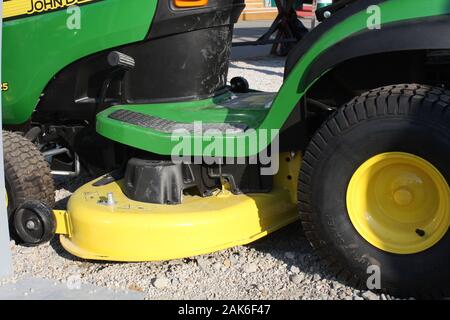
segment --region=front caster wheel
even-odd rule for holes
[[[19,239],[24,245],[31,246],[37,246],[51,240],[55,234],[56,228],[56,219],[51,209],[46,205],[39,201],[27,201],[20,206],[16,211],[14,215],[13,221],[16,234]]]

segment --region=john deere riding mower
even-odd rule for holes
[[[306,35],[288,55],[283,86],[276,94],[251,90],[244,78],[227,79],[233,28],[244,6],[244,0],[98,0],[70,1],[4,0],[3,82],[2,86],[6,180],[9,212],[15,234],[25,245],[38,245],[58,233],[64,249],[77,256],[91,260],[140,261],[172,259],[202,254],[253,241],[300,218],[306,236],[336,276],[354,285],[384,290],[401,295],[443,295],[450,285],[450,190],[450,106],[450,3],[446,0],[341,0],[316,12],[322,23]],[[99,177],[74,192],[65,211],[54,210],[52,175],[76,176],[83,169]]]

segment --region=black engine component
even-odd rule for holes
[[[180,164],[176,164],[166,161],[158,161],[133,158],[128,163],[126,171],[123,190],[126,196],[133,200],[150,203],[163,204],[177,204],[181,202],[183,190],[195,186],[193,174],[188,170],[182,170],[188,168]]]
[[[210,97],[216,95],[225,89],[232,43],[233,25],[238,19],[245,5],[243,0],[209,0],[206,6],[188,10],[174,7],[172,1],[159,1],[157,11],[148,36],[149,40],[124,47],[119,50],[135,58],[137,67],[126,76],[125,99],[128,103],[145,103],[159,101],[199,99]]]
[[[147,103],[159,101],[170,101],[206,98],[212,96],[225,89],[231,48],[232,32],[232,25],[213,27],[146,41],[125,47],[120,50],[136,58],[136,68],[127,75],[125,83],[125,100],[129,103]]]
[[[230,184],[231,190],[234,194],[247,193],[257,193],[270,192],[273,184],[273,176],[264,176],[260,174],[261,165],[255,164],[215,165],[202,165],[179,163],[176,164],[170,161],[149,160],[145,159],[133,158],[128,163],[125,173],[123,191],[127,197],[133,200],[149,203],[162,204],[180,204],[182,201],[183,192],[188,189],[195,188],[201,197],[212,195],[213,191],[221,188],[222,184],[221,180],[226,181]],[[117,179],[117,177],[108,176],[102,179],[102,184],[111,182]]]

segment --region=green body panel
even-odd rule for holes
[[[206,148],[214,141],[216,145],[223,146],[219,149],[215,149],[215,156],[241,157],[254,155],[265,149],[275,137],[274,130],[280,129],[297,103],[313,83],[302,84],[303,76],[314,61],[318,56],[334,45],[352,35],[367,28],[368,13],[362,11],[343,21],[331,29],[320,38],[298,62],[285,81],[273,102],[266,116],[256,129],[258,140],[257,148],[251,143],[245,144],[245,148],[228,148],[227,146],[237,146],[239,141],[254,141],[254,132],[235,135],[228,135],[209,137],[194,135],[184,137],[191,142],[191,153],[186,155],[202,156]],[[97,132],[113,140],[155,153],[170,155],[180,139],[172,139],[171,135],[148,129],[144,130],[136,126],[122,124],[123,127],[119,129],[120,123],[107,117],[110,112],[108,110],[98,116]],[[416,0],[391,0],[380,4],[382,15],[382,24],[399,21],[446,14],[450,14],[450,8],[448,0],[434,0],[430,1]],[[189,116],[189,111],[180,111],[176,118],[171,118],[180,122],[186,122],[188,118],[207,122],[202,113]],[[161,118],[168,118],[169,115],[162,113]],[[196,102],[200,105],[204,102]]]
[[[217,97],[209,99],[197,101],[170,103],[131,105],[120,105],[109,108],[97,115],[97,131],[107,137],[112,134],[116,137],[114,140],[145,150],[149,147],[148,142],[153,142],[152,152],[157,152],[164,153],[163,151],[173,147],[172,142],[173,135],[146,128],[129,124],[109,118],[110,114],[118,110],[127,110],[163,119],[186,123],[193,123],[201,120],[204,124],[209,123],[223,123],[244,124],[250,129],[254,129],[260,126],[266,116],[270,106],[275,96],[275,93],[259,93],[237,94],[226,93]],[[195,136],[195,144],[191,144],[191,154],[203,141],[202,136]],[[247,136],[242,135],[243,139]]]
[[[234,94],[226,93],[219,96],[206,100],[169,103],[142,104],[134,105],[120,105],[109,108],[97,117],[97,122],[103,123],[111,113],[117,110],[128,110],[160,118],[177,122],[192,123],[199,119],[206,123],[225,123],[223,122],[245,124],[250,128],[257,128],[264,119],[269,109],[267,108],[272,102],[276,93],[254,93]],[[115,121],[116,125],[120,125],[120,121]],[[179,117],[182,113],[182,118]]]
[[[66,10],[57,11],[6,21],[3,26],[3,65],[2,81],[8,83],[8,90],[3,92],[3,122],[8,125],[25,123],[29,119],[38,102],[40,96],[49,81],[63,68],[81,58],[103,50],[138,41],[143,40],[148,32],[157,6],[157,0],[135,0],[131,1],[115,0],[104,0],[80,6],[81,30],[70,30],[67,26],[67,21],[70,16]]]

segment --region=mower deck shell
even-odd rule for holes
[[[300,156],[296,155],[292,160],[289,155],[282,155],[280,163],[280,170],[275,179],[275,187],[271,193],[235,195],[226,190],[217,191],[213,196],[205,198],[197,196],[186,196],[181,205],[159,205],[132,201],[125,196],[121,188],[122,180],[95,188],[92,181],[79,189],[71,196],[65,218],[57,221],[66,225],[57,227],[61,232],[60,240],[63,247],[72,254],[85,259],[115,261],[155,261],[175,259],[209,253],[235,246],[250,243],[297,220],[298,216],[296,208],[296,192],[297,176],[300,164]],[[115,201],[114,205],[106,205],[105,201],[108,193],[112,193]]]

